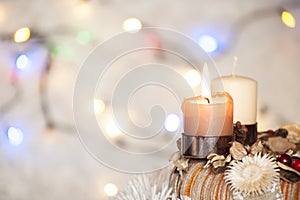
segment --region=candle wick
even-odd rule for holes
[[[232,75],[235,76],[236,75],[237,61],[238,60],[237,56],[234,56],[233,68]]]
[[[205,97],[204,96],[205,101],[206,99],[209,105],[210,103],[210,102],[209,98]]]

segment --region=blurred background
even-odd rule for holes
[[[231,74],[233,67],[233,57],[237,57],[237,74],[253,78],[258,81],[258,130],[277,129],[282,123],[293,122],[300,124],[300,111],[299,107],[300,97],[300,27],[296,25],[300,20],[300,0],[287,0],[243,1],[239,0],[217,1],[200,0],[182,1],[167,0],[163,1],[155,0],[60,0],[0,0],[0,6],[0,133],[0,199],[12,200],[59,199],[107,199],[114,196],[126,186],[132,175],[116,171],[97,162],[85,149],[78,138],[73,118],[72,103],[74,85],[81,66],[91,51],[100,43],[124,31],[136,32],[143,27],[162,27],[182,33],[189,37],[202,47],[211,56],[221,76]],[[180,105],[169,106],[170,113],[162,123],[167,138],[182,132]],[[192,87],[199,87],[199,75],[185,66],[177,64],[178,71]],[[83,108],[99,116],[104,111],[108,100],[96,98]],[[115,124],[108,123],[107,135],[122,145],[121,132]],[[120,61],[119,65],[128,66],[135,64],[135,57],[129,57]],[[148,123],[135,109],[137,123]],[[153,34],[148,40],[159,45],[161,41]],[[160,62],[164,57],[153,53],[152,61]],[[176,150],[175,146],[169,150],[170,154]],[[161,93],[153,89],[154,93]]]

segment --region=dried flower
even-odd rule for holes
[[[242,158],[242,161],[234,161],[230,164],[229,168],[225,173],[225,181],[230,185],[230,189],[235,192],[239,192],[249,196],[254,195],[261,195],[266,193],[271,190],[275,183],[276,184],[279,179],[279,169],[277,165],[276,166],[276,161],[274,157],[269,156],[268,154],[262,155],[259,153],[252,156],[247,156]]]

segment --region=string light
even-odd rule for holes
[[[0,23],[4,22],[5,20],[5,13],[6,15],[5,11],[6,11],[4,7],[1,5],[0,6]]]
[[[186,73],[185,78],[186,80],[191,87],[195,87],[200,85],[201,81],[201,77],[198,71],[194,70],[190,70]]]
[[[180,118],[175,114],[169,114],[166,118],[164,125],[165,129],[169,132],[174,132],[179,128],[180,122]]]
[[[93,110],[96,115],[103,113],[105,109],[105,103],[100,99],[94,99],[93,106]]]
[[[7,135],[9,143],[14,146],[17,146],[23,143],[24,138],[24,134],[22,130],[18,128],[14,127],[9,127],[7,131]],[[210,36],[206,37],[202,36],[199,40],[199,44],[207,53],[214,52],[218,47],[218,43],[216,39]],[[180,120],[178,116],[174,114],[171,114],[166,117],[165,123],[165,127],[167,131],[173,132],[179,129]],[[123,26],[123,30],[130,32],[138,32],[142,27],[142,23],[138,19],[132,18],[124,21]],[[14,35],[14,40],[16,43],[20,43],[28,41],[30,39],[31,33],[30,29],[27,26],[16,31]],[[282,22],[287,26],[291,28],[295,28],[296,24],[296,20],[292,14],[288,12],[282,12]],[[31,63],[29,58],[25,55],[20,55],[16,60],[16,68],[20,69],[24,69],[28,67]],[[111,183],[105,185],[104,190],[107,196],[116,196],[118,192],[118,187]],[[76,40],[81,44],[87,44],[92,39],[86,39],[92,36],[87,33],[81,32],[77,34]],[[108,127],[109,132],[111,137],[118,137],[121,133],[120,129],[114,123],[110,123]],[[95,114],[99,114],[103,112],[106,106],[102,100],[102,103],[96,100],[98,102],[94,103],[94,110]],[[195,86],[199,85],[197,78],[200,75],[190,71],[191,75],[186,76],[194,77],[192,83],[188,81],[191,86]],[[57,53],[70,58],[70,53],[69,49],[61,48],[62,49]],[[88,11],[90,8],[84,6],[79,14],[80,15],[88,15]],[[201,82],[201,77],[199,78],[200,82]],[[126,23],[124,23],[128,20],[130,20]]]
[[[121,131],[116,124],[112,121],[107,125],[106,129],[108,136],[112,138],[116,138],[120,136],[121,135]]]
[[[18,128],[14,127],[9,127],[7,131],[7,135],[9,143],[14,146],[16,146],[20,145],[23,141],[24,136],[22,130]]]
[[[31,33],[30,29],[28,27],[24,27],[22,28],[21,28],[17,30],[16,31],[14,35],[14,40],[16,43],[27,42],[25,41],[29,40]]]
[[[76,17],[81,19],[85,19],[91,16],[92,12],[92,5],[88,2],[79,2],[76,6],[74,12],[76,13],[74,13]]]
[[[293,28],[295,28],[296,24],[296,21],[293,15],[290,13],[286,11],[283,11],[281,14],[281,18],[283,23],[288,27]]]
[[[130,18],[126,19],[123,23],[123,29],[124,31],[133,33],[137,32],[142,28],[142,24],[140,20],[136,18]]]
[[[74,57],[74,50],[70,47],[66,45],[62,44],[58,44],[51,47],[51,53],[53,56],[57,56],[62,58],[71,59]]]
[[[88,31],[80,31],[77,35],[76,39],[78,43],[84,45],[89,43],[90,41],[91,43],[92,38],[92,34]]]
[[[202,35],[198,41],[199,45],[203,48],[208,52],[212,52],[218,49],[219,51],[222,44],[219,39],[219,42],[213,37],[209,35]],[[68,46],[63,45],[59,45],[51,49],[52,55],[58,55],[62,57],[69,58],[74,58],[74,52],[72,48]],[[142,27],[141,21],[135,18],[129,18],[123,22],[123,30],[131,32],[135,32],[139,31]],[[14,38],[13,38],[15,42],[25,42],[30,39],[31,35],[31,31],[28,27],[24,27],[17,30],[14,34]],[[16,60],[16,69],[25,69],[31,63],[29,58],[25,55],[20,55]],[[78,4],[78,13],[82,18],[84,14],[91,15],[91,4],[85,2]],[[287,20],[290,27],[296,27],[296,21],[294,17],[291,13],[284,11],[282,14],[283,22]],[[243,17],[238,21],[242,22],[246,21],[250,23],[255,20],[265,18],[269,16],[269,14],[265,15],[258,15],[254,12],[249,14],[252,16],[260,16],[257,18],[253,18],[253,20],[247,20],[250,16]],[[79,43],[85,43],[87,40],[88,33],[84,31],[85,32],[78,33],[76,39],[78,39]],[[272,11],[268,13],[274,14],[277,14],[278,9],[276,9],[276,13],[274,11],[274,6],[273,8],[263,9],[257,13],[267,13],[266,11]],[[111,125],[109,130],[116,130],[111,132],[118,133],[113,135],[119,135],[121,132],[116,125]],[[45,35],[40,35],[44,37],[43,43],[52,45],[51,41],[48,41],[48,33]],[[235,28],[240,31],[245,27],[245,23],[236,23],[239,24],[243,24],[243,26]],[[49,76],[50,66],[45,72],[45,77]],[[41,79],[41,82],[47,82],[47,78],[45,79]],[[198,85],[197,81],[191,85]],[[45,104],[49,107],[47,101]],[[0,18],[1,16],[1,8],[0,10]],[[40,84],[44,86],[44,83]],[[47,90],[46,86],[44,90]],[[42,96],[44,94],[39,94]],[[8,9],[4,9],[5,11]],[[57,127],[60,128],[60,126]]]
[[[28,57],[24,54],[22,54],[18,56],[16,60],[16,68],[20,70],[22,70],[28,67],[29,67],[29,66],[31,62]]]
[[[117,195],[118,193],[118,188],[115,184],[109,183],[104,186],[104,191],[107,196],[112,197]]]
[[[217,50],[218,47],[218,43],[216,39],[210,35],[202,35],[199,39],[198,43],[199,45],[205,52],[210,53],[211,53]]]

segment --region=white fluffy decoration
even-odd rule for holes
[[[168,183],[168,176],[170,172],[171,171],[165,170],[163,170],[159,172],[154,174],[148,175],[140,175],[136,176],[133,180],[129,181],[129,184],[125,191],[121,192],[118,197],[115,198],[115,200],[180,200],[176,198],[174,194],[172,194],[172,188],[169,188]],[[191,198],[185,197],[181,200],[190,200],[190,199]]]

